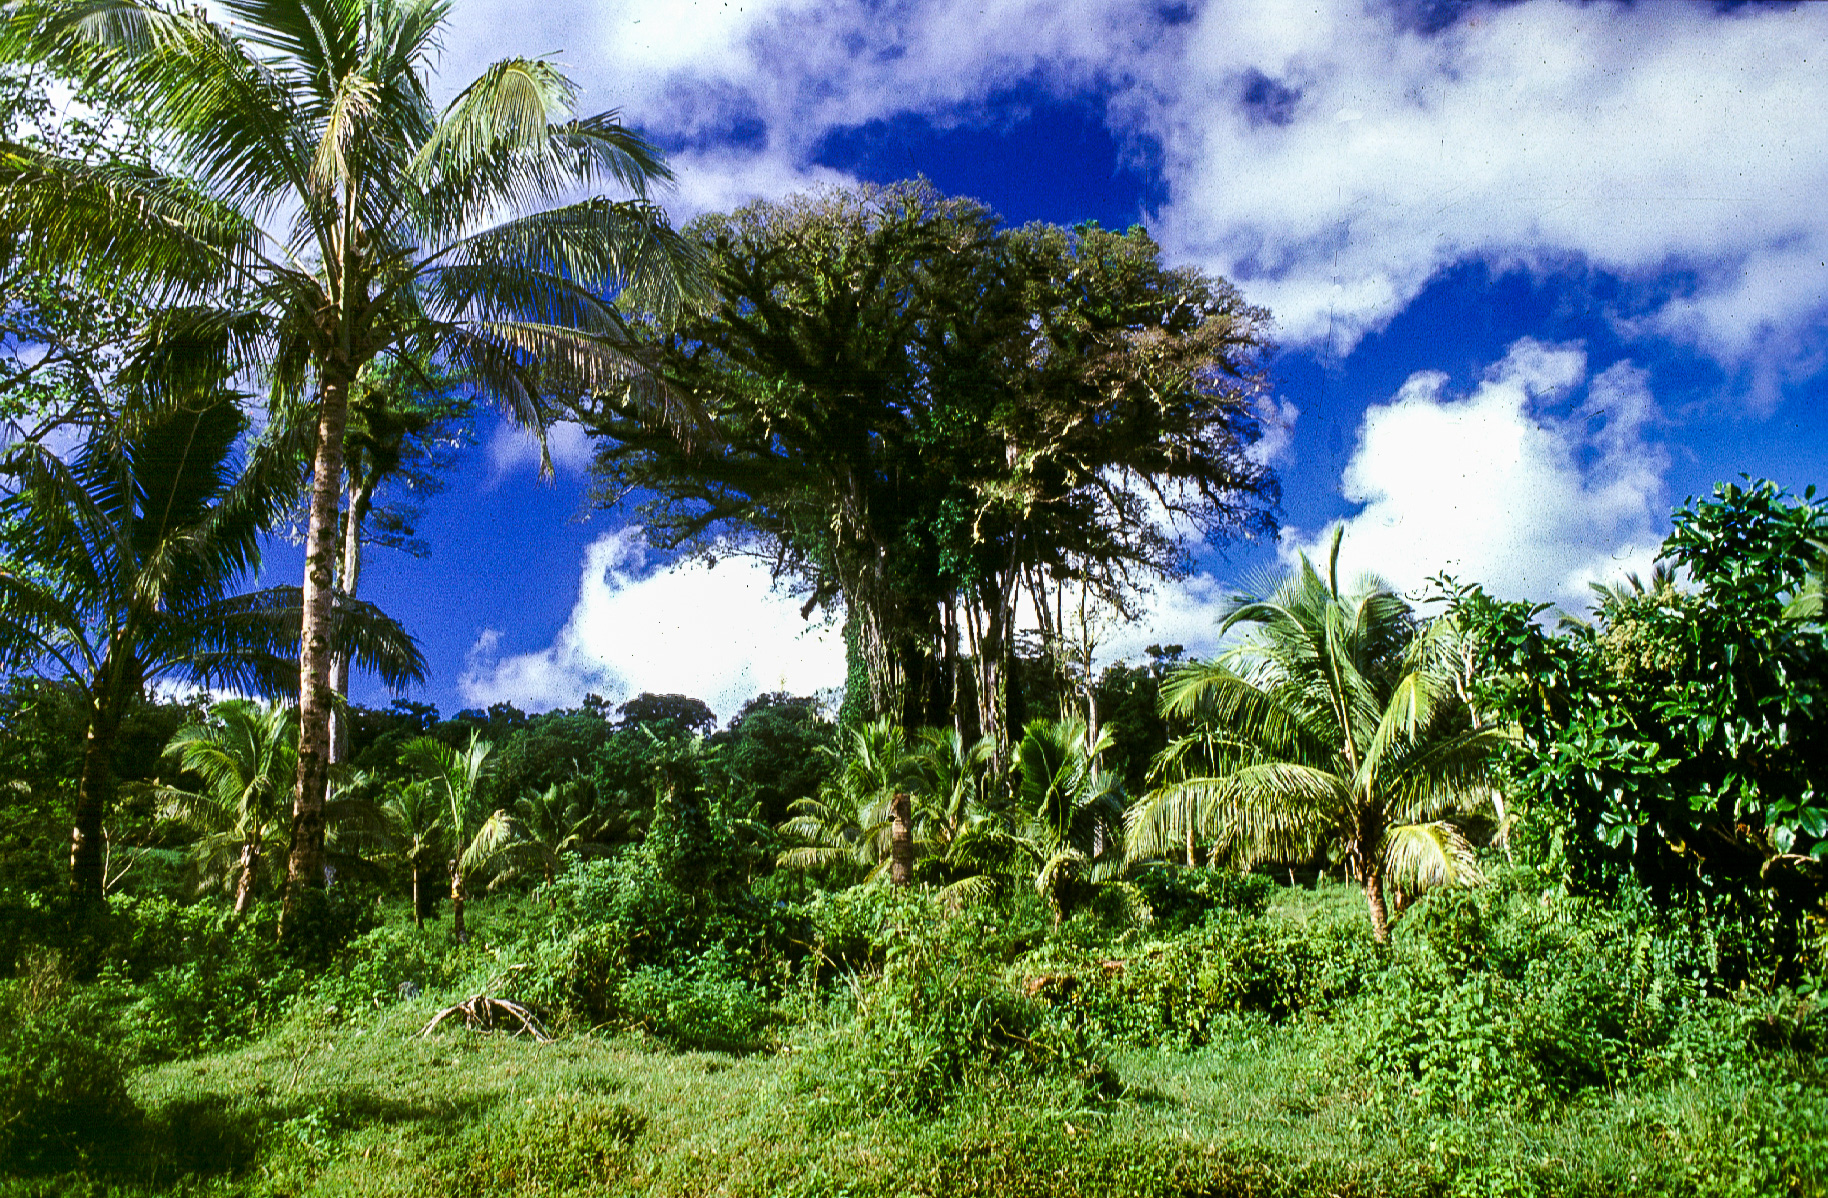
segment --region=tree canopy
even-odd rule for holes
[[[987,208],[916,183],[823,192],[700,219],[687,230],[706,253],[715,298],[705,307],[639,329],[652,374],[682,397],[690,419],[657,423],[640,384],[597,393],[585,404],[589,425],[602,439],[597,471],[606,501],[638,488],[658,495],[643,515],[662,544],[763,553],[806,589],[808,609],[842,604],[875,707],[909,725],[968,722],[1006,741],[1008,675],[1017,600],[1062,577],[1085,579],[1108,595],[1183,566],[1181,530],[1224,539],[1268,530],[1276,491],[1271,473],[1252,456],[1268,318],[1223,281],[1164,265],[1146,232],[1040,226],[1007,230]]]

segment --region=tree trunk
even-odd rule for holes
[[[423,928],[425,907],[422,891],[422,869],[416,862],[411,869],[412,903],[415,928]]]
[[[234,913],[237,917],[244,916],[251,906],[254,895],[254,882],[259,856],[259,848],[257,840],[249,839],[244,844],[240,855],[236,897],[234,907]]]
[[[309,514],[301,632],[299,742],[290,853],[281,923],[281,937],[296,920],[305,891],[324,888],[325,805],[329,762],[329,718],[334,705],[331,683],[332,631],[337,530],[349,385],[354,372],[346,361],[325,362]]]
[[[114,792],[112,755],[120,720],[117,704],[105,697],[92,709],[86,736],[71,837],[70,876],[72,890],[79,898],[99,902],[104,898],[106,861],[103,826]]]
[[[356,597],[361,573],[361,530],[372,503],[373,482],[360,482],[352,476],[348,489],[347,509],[344,521],[339,583],[337,588],[345,599],[352,600]],[[347,761],[349,754],[349,723],[347,709],[350,667],[349,655],[344,651],[333,655],[331,671],[331,687],[340,702],[333,706],[330,717],[329,762],[336,763]]]
[[[898,791],[893,795],[890,806],[891,824],[891,863],[890,876],[891,884],[898,887],[912,886],[914,855],[911,820],[911,799],[907,792]]]
[[[1381,867],[1367,866],[1363,878],[1363,887],[1369,910],[1375,940],[1381,944],[1388,942],[1390,923],[1383,892]]]
[[[454,857],[449,863],[451,883],[450,896],[453,912],[453,932],[457,943],[467,943],[467,931],[465,925],[465,897],[464,882],[460,860]]]

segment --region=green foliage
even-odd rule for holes
[[[940,1110],[967,1092],[976,1095],[1001,1087],[1039,1083],[1068,1108],[1116,1091],[1116,1079],[1085,1026],[1054,1017],[1047,1007],[1019,991],[998,964],[1007,944],[1006,936],[982,916],[968,912],[949,917],[940,916],[907,928],[889,949],[882,975],[856,987],[854,1013],[810,1052],[796,1083],[813,1104],[815,1121],[828,1126],[850,1121],[863,1112],[896,1111],[915,1115]]]
[[[722,945],[713,945],[688,963],[675,966],[641,966],[628,975],[619,988],[618,1005],[625,1020],[663,1038],[680,1049],[743,1052],[760,1047],[775,1014],[756,987],[741,974],[738,963]]]
[[[1453,821],[1485,805],[1494,795],[1489,763],[1508,737],[1504,729],[1479,722],[1455,680],[1452,623],[1420,626],[1409,603],[1371,575],[1344,592],[1337,571],[1343,527],[1334,530],[1325,578],[1305,556],[1263,597],[1241,596],[1227,604],[1222,629],[1247,624],[1249,636],[1218,660],[1183,667],[1163,684],[1164,711],[1193,721],[1194,728],[1171,743],[1155,765],[1161,784],[1126,815],[1132,861],[1181,855],[1191,866],[1198,844],[1211,842],[1221,858],[1247,869],[1259,863],[1294,864],[1332,853],[1363,886],[1374,936],[1382,942],[1409,897],[1435,886],[1476,885],[1480,879],[1471,844]]]
[[[35,1173],[117,1165],[130,1151],[143,1115],[127,1091],[127,1075],[117,1045],[116,1025],[96,1002],[94,993],[76,993],[56,954],[39,954],[20,980],[0,983],[0,1173]]]
[[[1480,701],[1518,724],[1521,739],[1508,764],[1523,818],[1515,839],[1550,876],[1578,892],[1604,893],[1632,877],[1664,906],[1685,906],[1715,927],[1747,929],[1749,954],[1737,972],[1772,966],[1791,979],[1806,967],[1805,916],[1828,896],[1828,724],[1828,628],[1808,602],[1828,540],[1828,509],[1811,494],[1798,504],[1772,483],[1722,484],[1709,501],[1693,501],[1678,512],[1662,556],[1686,573],[1692,586],[1602,592],[1597,614],[1604,630],[1586,624],[1554,637],[1533,622],[1540,608],[1494,600],[1474,587],[1454,592],[1454,617],[1478,638],[1488,672]]]
[[[1266,876],[1224,870],[1152,865],[1136,871],[1130,878],[1148,905],[1154,924],[1163,931],[1177,931],[1203,922],[1215,912],[1228,910],[1252,914],[1261,914],[1277,889],[1276,883]]]

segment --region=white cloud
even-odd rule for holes
[[[1665,451],[1644,436],[1660,417],[1641,370],[1624,361],[1589,379],[1583,351],[1524,339],[1464,398],[1446,394],[1446,376],[1433,372],[1413,374],[1391,401],[1366,411],[1355,451],[1341,478],[1344,495],[1364,508],[1347,521],[1341,553],[1342,575],[1373,569],[1409,594],[1424,590],[1428,577],[1444,571],[1508,597],[1556,601],[1577,610],[1587,607],[1589,582],[1614,580],[1627,570],[1647,571],[1663,535]],[[1319,563],[1326,536],[1305,544],[1291,534],[1283,549],[1290,559],[1298,546]],[[1584,383],[1584,399],[1571,402]]]
[[[539,443],[531,432],[503,420],[497,424],[487,446],[492,482],[497,482],[506,475],[524,470],[537,472],[541,463]],[[584,473],[592,463],[594,450],[590,438],[581,425],[566,421],[552,424],[546,432],[546,449],[554,469],[576,474]]]
[[[1816,198],[1828,180],[1828,147],[1811,128],[1828,94],[1828,78],[1811,58],[1828,39],[1828,9],[1714,13],[1699,5],[1522,4],[1484,9],[1432,36],[1404,27],[1398,7],[1337,1],[1313,11],[1245,4],[1206,5],[1178,60],[1161,61],[1133,118],[1164,141],[1171,196],[1160,222],[1166,244],[1240,278],[1297,341],[1332,335],[1345,347],[1395,314],[1439,269],[1466,258],[1551,267],[1573,256],[1633,278],[1675,268],[1693,271],[1695,292],[1663,309],[1651,324],[1731,363],[1753,355],[1778,331],[1804,325],[1822,312],[1828,240]]]
[[[695,147],[678,156],[681,216],[830,179],[810,158],[830,131],[910,112],[941,124],[998,119],[991,105],[1015,86],[1032,83],[1061,96],[1102,95],[1115,131],[1159,143],[1168,198],[1153,225],[1172,253],[1234,277],[1278,315],[1285,341],[1335,340],[1342,351],[1389,320],[1445,266],[1470,259],[1545,269],[1580,260],[1637,281],[1686,271],[1681,294],[1617,316],[1623,327],[1689,341],[1733,368],[1767,401],[1776,383],[1819,365],[1828,281],[1828,235],[1817,198],[1828,185],[1828,144],[1815,127],[1828,99],[1828,6],[1632,5],[1545,0],[1502,6],[1467,5],[1445,30],[1418,31],[1410,4],[1333,0],[1295,6],[1221,0],[1177,10],[1142,0],[898,0],[868,7],[831,0],[561,0],[532,9],[511,0],[465,0],[456,13],[445,85],[454,87],[496,54],[555,52],[584,85],[586,108],[621,106],[634,122]]]
[[[649,572],[640,529],[631,527],[603,536],[587,548],[577,602],[568,621],[546,649],[503,657],[500,632],[486,629],[473,646],[458,686],[467,703],[482,705],[504,701],[535,711],[576,704],[589,691],[624,700],[643,691],[687,694],[704,700],[724,720],[734,715],[746,699],[776,689],[802,694],[842,684],[845,670],[842,636],[837,628],[801,620],[798,601],[772,587],[767,566],[752,558],[732,557],[711,565],[699,559]]]

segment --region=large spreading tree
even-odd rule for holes
[[[603,388],[629,373],[622,303],[666,312],[696,260],[646,195],[668,172],[655,149],[611,114],[574,116],[575,87],[548,61],[500,60],[439,109],[428,90],[447,4],[437,0],[226,0],[219,23],[204,9],[137,0],[83,0],[77,3],[21,3],[9,10],[5,42],[13,57],[49,58],[133,93],[161,134],[161,166],[137,170],[97,166],[30,147],[8,146],[0,156],[0,231],[26,230],[37,254],[75,274],[184,303],[148,331],[149,354],[174,364],[213,354],[217,364],[263,371],[279,409],[308,408],[315,416],[300,668],[301,730],[286,904],[289,921],[306,891],[322,884],[332,662],[331,625],[345,434],[352,388],[376,360],[412,353],[450,364],[524,423],[543,428],[550,386]],[[633,198],[577,198],[608,186]]]
[[[988,209],[917,184],[827,191],[701,219],[688,230],[708,255],[714,300],[676,322],[643,326],[649,364],[693,413],[692,421],[656,422],[643,384],[597,392],[587,420],[604,441],[598,464],[607,499],[639,488],[661,496],[647,511],[650,532],[666,544],[764,552],[809,591],[808,609],[829,602],[843,606],[872,708],[905,724],[975,725],[1009,751],[1008,677],[1019,598],[1064,577],[1084,580],[1108,593],[1180,569],[1184,532],[1224,538],[1268,528],[1275,480],[1250,453],[1268,318],[1223,281],[1164,265],[1146,232],[1040,226],[1008,231]]]

